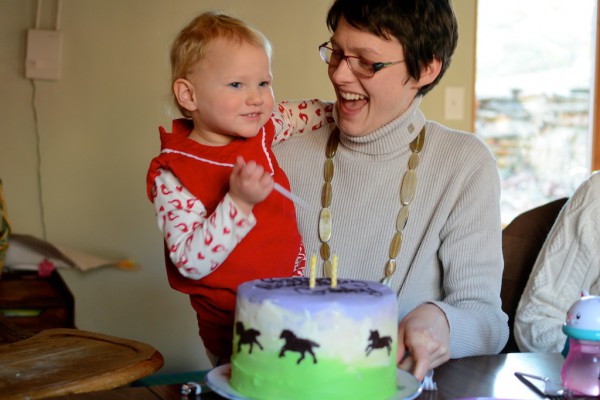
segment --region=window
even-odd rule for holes
[[[475,131],[489,146],[497,159],[502,183],[502,219],[506,224],[521,212],[557,198],[569,196],[582,181],[588,177],[593,167],[594,125],[594,83],[596,59],[596,13],[598,0],[580,0],[576,2],[527,0],[478,0],[477,42]]]

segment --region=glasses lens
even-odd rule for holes
[[[357,76],[365,78],[370,78],[374,76],[376,70],[372,64],[354,56],[345,56],[342,52],[334,50],[326,45],[330,43],[325,43],[319,47],[319,52],[323,61],[333,67],[337,68],[341,61],[345,58],[351,71]]]
[[[332,51],[330,48],[326,47],[326,44],[322,45],[319,48],[320,55],[323,61],[328,64],[330,63]]]
[[[339,57],[335,57],[335,54],[333,50],[325,45],[323,45],[319,48],[319,52],[321,55],[321,59],[327,63],[328,64],[334,64],[335,67],[335,65],[340,63]]]
[[[347,57],[347,61],[351,69],[357,76],[369,78],[375,75],[375,71],[373,65],[359,58],[355,57]]]

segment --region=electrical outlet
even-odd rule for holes
[[[54,30],[49,30],[29,29],[27,33],[27,49],[25,65],[25,76],[30,79],[35,79],[58,80],[61,76],[62,33]]]

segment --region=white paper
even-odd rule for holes
[[[30,235],[10,233],[9,244],[4,267],[17,270],[37,270],[40,263],[45,260],[52,262],[55,268],[74,268],[85,271],[103,266],[123,264],[124,260],[114,260],[101,257],[63,246],[55,245]],[[133,266],[129,262],[128,266]]]

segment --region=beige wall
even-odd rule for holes
[[[161,239],[155,223],[152,207],[145,195],[145,173],[150,160],[159,150],[157,125],[169,123],[172,113],[169,94],[168,46],[176,32],[197,13],[212,8],[230,12],[254,24],[273,40],[275,90],[277,99],[315,97],[333,99],[325,67],[317,55],[317,46],[329,37],[323,21],[329,1],[317,0],[291,1],[249,0],[63,0],[61,24],[63,34],[62,77],[59,81],[36,81],[34,85],[23,76],[27,29],[34,28],[37,0],[0,0],[0,178],[4,183],[4,195],[15,232],[43,236],[40,199],[42,203],[48,241],[108,257],[131,257],[143,266],[139,271],[124,271],[109,267],[85,273],[69,270],[61,272],[76,298],[76,323],[79,328],[131,338],[153,344],[166,358],[164,373],[207,368],[208,364],[196,333],[195,317],[186,297],[170,289],[165,278]],[[426,97],[424,109],[428,117],[459,129],[470,130],[471,118],[475,0],[455,0],[461,28],[459,49],[443,84]],[[462,87],[465,91],[465,119],[456,121],[444,119],[444,86]],[[45,0],[41,28],[52,29],[54,0]],[[41,168],[38,176],[37,138],[38,134]],[[41,193],[37,178],[41,178]]]

